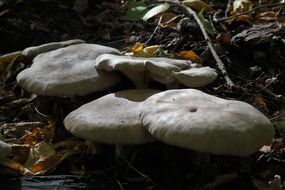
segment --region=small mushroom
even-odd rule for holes
[[[64,120],[65,128],[75,136],[101,143],[112,144],[142,144],[150,142],[154,140],[151,136],[142,126],[140,119],[140,113],[142,102],[152,95],[159,92],[159,91],[151,89],[136,89],[132,90],[127,90],[109,94],[84,105],[69,114]]]
[[[125,56],[113,55],[107,54],[103,54],[97,58],[96,63],[96,68],[101,70],[110,71],[117,70],[123,73],[134,83],[137,88],[143,88],[147,86],[147,81],[148,76],[159,82],[166,84],[174,81],[176,79],[172,76],[172,72],[181,70],[186,69],[190,67],[191,61],[187,60],[183,60],[164,58],[148,58]],[[150,72],[149,76],[147,72]]]
[[[211,83],[216,79],[218,75],[215,69],[208,67],[201,67],[199,68],[193,68],[185,70],[180,71],[178,72],[174,72],[174,75],[177,80],[184,85],[188,87],[199,87],[207,85]]]
[[[40,54],[34,58],[32,66],[29,68],[24,70],[18,74],[17,79],[18,84],[28,91],[39,95],[58,96],[68,96],[85,95],[106,89],[114,85],[119,82],[119,76],[115,73],[111,73],[103,71],[97,71],[95,68],[95,60],[98,55],[105,53],[110,53],[119,54],[120,52],[116,49],[100,45],[92,44],[77,44]]]
[[[9,157],[12,153],[12,147],[11,145],[4,142],[0,140],[0,162],[4,161],[8,159],[8,155]]]
[[[30,47],[23,50],[23,51],[20,53],[26,57],[28,57],[32,58],[39,54],[47,52],[53,50],[68,46],[82,43],[86,43],[82,40],[78,39],[73,39],[75,40],[71,40],[59,42],[55,42],[44,44],[37,46]]]
[[[178,90],[169,90],[154,95],[147,99],[143,104],[141,118],[143,125],[155,138],[168,144],[175,145],[179,147],[191,149],[197,151],[210,153],[218,155],[223,155],[246,156],[258,151],[261,146],[271,142],[274,135],[274,130],[271,123],[268,118],[252,106],[246,103],[239,101],[227,100],[210,95],[195,89],[182,89]]]

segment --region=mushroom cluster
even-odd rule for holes
[[[160,83],[164,84],[168,86],[175,86],[174,83],[181,83],[188,87],[199,87],[204,86],[211,83],[216,79],[218,75],[215,69],[208,67],[199,67],[199,65],[191,62],[190,60],[184,60],[164,58],[146,58],[126,56],[119,55],[105,54],[101,54],[96,60],[96,68],[100,70],[111,71],[119,71],[126,75],[135,85],[138,88],[143,88],[147,87],[148,80],[149,78]]]
[[[113,144],[142,144],[158,140],[168,144],[197,151],[206,152],[219,155],[247,156],[255,152],[263,145],[271,142],[274,135],[274,130],[270,121],[260,112],[252,106],[243,102],[219,98],[194,89],[185,89],[167,90],[162,92],[152,89],[147,89],[148,78],[166,85],[171,85],[178,83],[190,88],[203,86],[212,83],[217,77],[216,70],[209,67],[200,67],[190,61],[165,58],[141,58],[121,55],[119,51],[113,48],[94,44],[89,44],[79,41],[53,46],[41,45],[39,50],[33,49],[30,54],[36,55],[32,52],[44,52],[42,47],[47,47],[53,50],[38,55],[34,58],[32,66],[18,74],[17,81],[25,89],[36,94],[52,96],[69,96],[84,95],[107,89],[116,84],[121,80],[118,72],[125,74],[135,85],[138,89],[125,90],[106,95],[82,106],[68,114],[64,120],[65,128],[75,136],[102,143]]]

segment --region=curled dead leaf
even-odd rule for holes
[[[209,5],[203,1],[201,0],[184,0],[182,3],[185,5],[190,7],[198,11],[204,10],[204,12],[214,11],[213,10],[213,8]]]

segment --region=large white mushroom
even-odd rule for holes
[[[159,91],[151,89],[136,89],[132,90],[127,90],[109,94],[84,105],[67,115],[64,121],[65,128],[75,136],[101,143],[112,144],[141,144],[151,142],[154,140],[148,132],[143,128],[140,120],[141,106],[146,99],[152,95],[159,92]]]
[[[111,73],[103,71],[97,71],[95,68],[95,60],[100,54],[107,53],[119,54],[120,52],[116,49],[100,45],[92,44],[86,44],[77,44],[40,54],[34,58],[32,66],[29,68],[24,70],[18,74],[17,78],[18,84],[28,91],[41,95],[56,96],[69,96],[84,95],[99,91],[104,90],[118,83],[119,79],[118,75],[115,73]]]
[[[23,50],[23,51],[20,53],[26,57],[31,57],[31,58],[36,56],[36,55],[50,51],[64,47],[76,44],[85,43],[83,40],[77,39],[73,39],[75,40],[71,40],[59,42],[53,42],[45,44],[44,44],[37,46],[29,47]]]
[[[227,100],[210,95],[194,89],[181,89],[179,90],[169,90],[154,95],[147,99],[143,104],[141,118],[144,127],[156,138],[168,144],[203,152],[206,152],[218,155],[225,155],[246,156],[258,151],[261,146],[271,142],[274,135],[274,130],[271,123],[268,118],[252,106],[246,103],[239,101]]]

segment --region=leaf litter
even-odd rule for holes
[[[46,42],[64,40],[66,38],[81,38],[89,42],[99,42],[124,49],[136,56],[143,57],[178,57],[191,60],[196,63],[217,68],[216,63],[196,21],[186,13],[187,11],[171,1],[167,1],[169,7],[150,12],[145,22],[142,21],[144,14],[153,7],[162,5],[166,2],[153,4],[147,1],[139,1],[134,4],[118,1],[107,1],[97,4],[90,3],[81,5],[63,2],[46,3],[47,7],[55,7],[65,13],[62,17],[66,19],[68,14],[79,27],[71,30],[59,28],[54,33],[47,29],[55,27],[56,21],[67,27],[69,23],[57,18],[49,20],[42,14],[35,22],[46,30],[34,26],[33,32],[36,36],[35,41],[26,33],[36,18],[26,13],[34,8],[21,9],[21,6],[27,6],[28,2],[14,4],[17,12],[6,11],[11,5],[5,2],[0,6],[3,19],[0,23],[6,26],[6,31],[0,30],[2,34],[9,35],[16,45],[12,46],[3,39],[3,48],[0,53],[5,54],[0,57],[1,85],[0,100],[0,139],[13,145],[13,155],[10,160],[2,164],[26,176],[62,174],[74,174],[102,179],[107,184],[112,184],[115,189],[133,189],[139,187],[146,189],[279,189],[284,188],[285,169],[284,160],[285,156],[284,131],[284,87],[285,80],[284,69],[284,26],[283,1],[266,2],[262,1],[236,0],[227,2],[191,0],[184,0],[183,4],[195,10],[208,34],[214,28],[216,33],[209,36],[215,50],[223,62],[231,79],[235,82],[235,88],[229,88],[221,75],[215,83],[201,89],[222,97],[236,99],[250,103],[268,116],[276,127],[277,135],[271,145],[265,146],[253,156],[244,158],[199,154],[158,143],[140,146],[130,152],[126,158],[118,156],[114,147],[87,142],[73,137],[64,130],[62,123],[64,116],[72,110],[95,97],[100,97],[102,94],[93,94],[87,97],[71,99],[67,98],[43,97],[29,94],[16,85],[15,78],[18,72],[31,64],[30,60],[22,59],[17,51],[30,46],[42,44]],[[16,28],[17,34],[10,33],[13,23],[8,17],[16,19],[26,31]],[[94,13],[89,10],[95,7],[100,12]],[[163,20],[163,15],[171,15],[167,21]],[[30,23],[25,22],[22,18],[30,19]],[[125,88],[123,85],[111,91]],[[76,8],[75,13],[68,11]],[[131,35],[134,39],[127,42]],[[44,34],[47,41],[41,39]],[[4,175],[13,175],[7,171]],[[93,37],[94,32],[99,36]],[[169,20],[172,25],[167,26]],[[50,36],[48,31],[55,36]],[[37,6],[42,6],[40,2]]]

